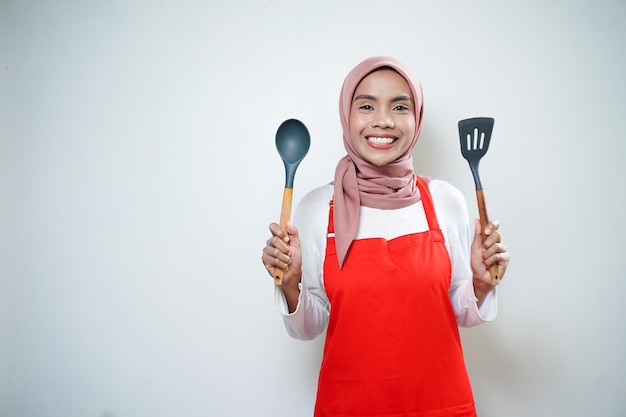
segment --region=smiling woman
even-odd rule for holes
[[[373,72],[364,78],[355,91],[350,114],[350,136],[355,150],[363,157],[376,166],[383,166],[395,160],[407,151],[412,146],[416,131],[414,102],[410,86],[400,74],[391,69],[381,69]]]
[[[458,325],[470,327],[495,319],[496,299],[488,268],[494,264],[503,276],[510,256],[502,244],[497,222],[487,224],[484,239],[477,223],[472,237],[466,204],[458,190],[442,180],[427,180],[414,174],[410,152],[419,138],[423,110],[422,90],[418,81],[402,63],[391,57],[371,57],[358,65],[346,76],[340,98],[340,111],[346,155],[337,164],[334,182],[312,191],[299,204],[293,224],[287,223],[286,232],[274,223],[270,225],[271,236],[263,250],[262,261],[271,276],[277,268],[284,271],[282,286],[276,286],[275,296],[289,334],[298,339],[313,339],[327,329],[326,343],[319,376],[315,416],[472,416],[476,416],[474,402],[461,348]]]

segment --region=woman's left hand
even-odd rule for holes
[[[485,239],[483,239],[480,222],[476,219],[475,224],[475,234],[471,249],[471,265],[473,273],[474,289],[480,304],[489,291],[491,291],[495,286],[492,281],[489,269],[493,264],[497,264],[499,276],[498,282],[502,280],[510,260],[510,255],[503,243],[499,229],[499,221],[492,221],[488,223],[485,229]]]

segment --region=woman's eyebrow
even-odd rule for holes
[[[405,101],[407,101],[412,102],[413,100],[411,96],[407,95],[400,95],[402,96],[398,96],[393,99],[392,102]]]
[[[367,94],[361,94],[359,95],[354,97],[353,102],[360,100],[364,100],[377,101],[379,100],[374,96]],[[401,95],[392,99],[391,102],[407,101],[412,102],[412,98],[408,95]]]
[[[353,103],[355,101],[361,100],[364,100],[377,101],[376,97],[366,94],[361,94],[357,96],[356,95],[353,99]]]

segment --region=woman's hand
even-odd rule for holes
[[[283,275],[282,288],[288,304],[290,313],[296,310],[300,291],[299,285],[302,273],[301,268],[302,258],[298,230],[290,221],[286,226],[287,233],[283,232],[278,223],[271,223],[269,229],[272,235],[267,241],[266,246],[263,248],[262,259],[263,264],[270,275],[274,279],[276,268],[280,269],[284,271]]]
[[[502,243],[502,239],[499,230],[499,222],[495,221],[489,222],[485,229],[485,239],[483,240],[480,221],[476,219],[475,224],[475,234],[471,249],[471,265],[473,273],[473,281],[475,294],[478,299],[479,306],[486,296],[497,284],[493,285],[489,269],[493,264],[497,264],[499,278],[498,282],[502,280],[510,260],[510,256],[506,248]]]

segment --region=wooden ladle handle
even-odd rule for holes
[[[285,188],[284,190],[282,204],[280,219],[279,224],[284,233],[287,233],[286,228],[286,223],[290,220],[292,203],[293,188]],[[274,281],[275,285],[282,285],[283,275],[284,271],[276,267],[275,268],[274,277]]]
[[[478,206],[479,217],[480,221],[483,240],[487,239],[484,231],[486,227],[489,222],[484,195],[483,189],[476,190],[476,194]],[[492,285],[498,285],[500,281],[499,272],[497,263],[495,263],[489,268],[490,276],[491,274]]]

